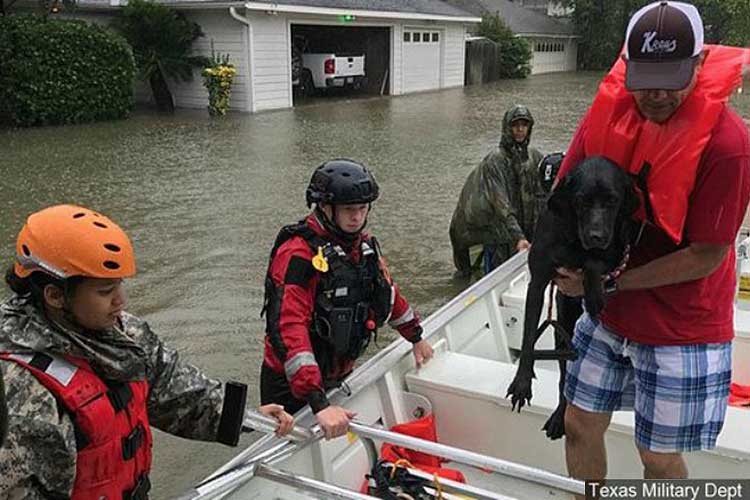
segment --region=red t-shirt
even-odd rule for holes
[[[601,317],[605,325],[626,338],[643,344],[660,345],[699,344],[731,341],[734,335],[733,306],[736,282],[734,242],[750,200],[750,146],[747,127],[739,116],[727,106],[719,118],[699,165],[694,189],[689,198],[689,207],[681,245],[675,245],[662,230],[650,225],[646,226],[640,242],[632,251],[628,267],[634,268],[693,243],[731,244],[732,249],[716,270],[709,276],[696,280],[649,289],[623,291],[609,298]],[[584,136],[587,125],[585,118],[573,139],[566,158],[566,165],[575,165],[584,159]],[[567,170],[564,164],[560,171]]]

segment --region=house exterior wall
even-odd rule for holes
[[[227,8],[216,10],[198,10],[185,11],[189,20],[197,23],[202,29],[204,36],[197,39],[193,45],[193,52],[197,55],[211,56],[211,44],[216,55],[229,55],[229,62],[234,65],[237,71],[232,89],[230,104],[233,109],[249,110],[247,43],[244,25],[231,17]],[[193,78],[191,82],[170,82],[170,87],[173,92],[176,106],[186,108],[205,108],[208,104],[208,92],[204,85],[199,69],[194,69]]]
[[[291,107],[293,105],[291,75],[291,28],[293,24],[305,24],[338,25],[338,20],[331,16],[284,13],[268,13],[237,8],[237,14],[247,20],[249,25],[231,16],[228,8],[192,9],[183,11],[191,21],[198,23],[205,34],[193,44],[194,54],[211,56],[211,43],[217,55],[229,54],[229,61],[238,69],[232,90],[231,109],[253,112]],[[390,29],[390,95],[400,95],[412,91],[431,90],[460,86],[464,84],[465,44],[466,24],[452,22],[424,22],[362,18],[346,24],[351,27],[361,26],[386,27]],[[405,26],[439,34],[438,51],[432,54],[431,63],[439,68],[415,64],[405,64],[404,51],[404,36]],[[208,103],[208,94],[203,84],[199,69],[195,69],[191,82],[169,82],[176,106],[184,108],[205,108]],[[74,17],[107,25],[113,15],[78,11]],[[141,83],[135,87],[136,100],[140,102],[152,100],[148,86]],[[415,85],[422,79],[428,79],[426,74],[437,71],[429,77],[430,85]]]

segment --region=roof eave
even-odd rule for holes
[[[168,6],[181,9],[223,9],[231,7],[243,7],[245,2],[241,0],[236,1],[216,2],[197,2],[193,1],[187,2],[165,2],[161,4]],[[79,9],[94,11],[109,11],[119,9],[124,6],[126,2],[119,3],[115,0],[116,3],[111,2],[108,4],[95,4],[77,3],[76,8]]]
[[[557,38],[580,38],[580,35],[570,34],[559,34],[536,32],[517,32],[513,34],[516,37],[534,37]]]
[[[419,21],[436,21],[466,23],[480,23],[482,19],[479,17],[469,17],[403,12],[381,11],[306,6],[302,5],[285,5],[261,2],[246,2],[244,5],[247,10],[260,11],[272,13],[288,13],[335,16],[346,15],[353,15],[358,17],[382,19],[403,19]]]

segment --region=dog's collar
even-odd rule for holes
[[[630,244],[626,245],[624,250],[623,257],[620,263],[615,269],[608,273],[603,276],[603,281],[612,280],[616,279],[623,273],[627,266],[629,260],[630,252]]]

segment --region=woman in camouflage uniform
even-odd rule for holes
[[[471,172],[464,185],[450,224],[450,234],[455,266],[460,274],[466,276],[471,274],[469,248],[475,245],[484,245],[485,259],[485,272],[495,268],[518,251],[528,247],[533,236],[533,231],[541,206],[540,200],[546,195],[539,182],[537,167],[543,156],[539,151],[529,146],[534,120],[528,108],[516,104],[504,114],[501,142],[497,149],[485,157],[478,167]]]
[[[199,369],[180,360],[178,353],[161,342],[145,321],[126,313],[122,280],[135,274],[135,260],[128,236],[109,218],[81,207],[60,204],[31,215],[18,237],[16,262],[5,277],[14,294],[0,305],[0,369],[5,378],[8,412],[8,435],[0,454],[0,498],[147,499],[152,446],[150,425],[180,437],[236,445],[244,412],[244,394],[238,398],[225,397],[221,382],[204,376]],[[278,405],[265,405],[259,411],[280,421],[279,435],[290,431],[293,419]]]

